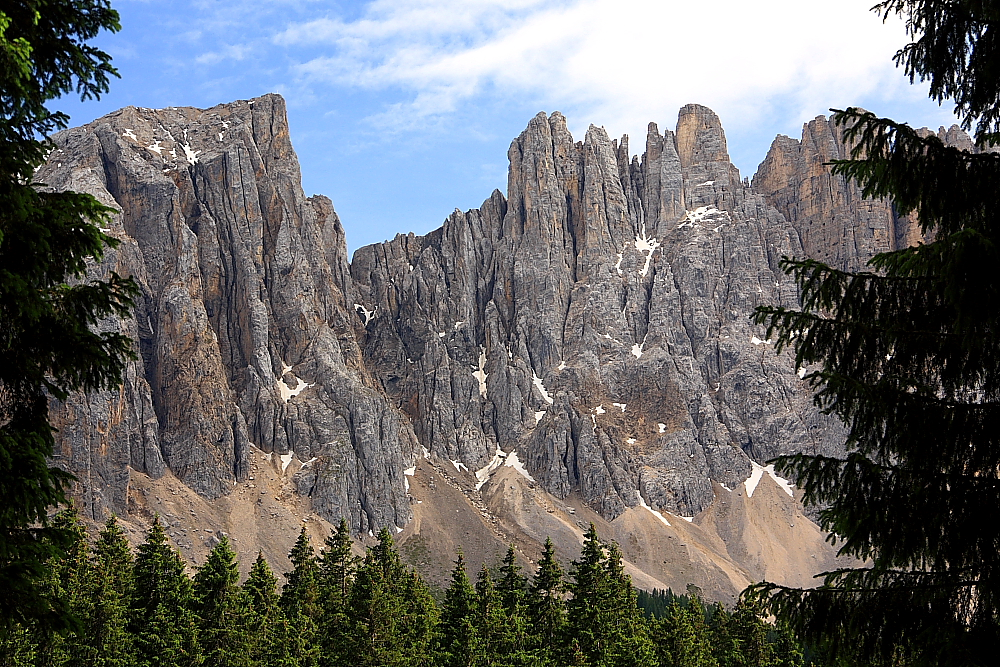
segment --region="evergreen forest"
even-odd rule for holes
[[[391,533],[384,529],[363,558],[354,554],[348,527],[343,520],[317,552],[303,528],[289,556],[292,566],[283,583],[259,554],[242,583],[237,557],[227,537],[222,537],[203,564],[192,568],[170,544],[163,526],[156,518],[141,545],[133,551],[115,517],[92,540],[72,507],[59,513],[53,523],[75,536],[65,557],[49,561],[43,594],[57,598],[75,615],[75,626],[67,632],[25,622],[0,636],[0,666],[187,667],[201,665],[216,667],[458,666],[725,667],[795,667],[812,663],[790,633],[769,623],[752,603],[742,600],[733,609],[703,602],[694,586],[683,596],[667,591],[640,592],[633,587],[617,544],[602,542],[592,525],[586,534],[581,555],[564,570],[550,540],[533,572],[520,565],[512,545],[497,567],[469,574],[461,551],[457,555],[449,586],[435,592],[398,556]]]

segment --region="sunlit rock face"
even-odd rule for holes
[[[634,574],[651,586],[682,585],[687,572],[697,572],[723,597],[748,581],[783,570],[808,578],[824,536],[801,515],[783,482],[757,466],[780,453],[840,453],[844,430],[817,410],[791,356],[778,354],[749,316],[759,304],[797,305],[796,287],[778,266],[782,256],[815,256],[842,268],[861,268],[872,254],[919,241],[919,233],[884,202],[871,202],[822,164],[847,153],[824,118],[808,124],[801,142],[779,136],[750,186],[731,163],[719,118],[705,106],[684,106],[672,131],[650,124],[641,156],[593,125],[578,142],[559,113],[537,115],[511,144],[507,195],[496,191],[477,209],[452,214],[438,230],[360,248],[349,263],[342,226],[328,198],[304,196],[281,97],[272,95],[208,108],[126,109],[56,136],[57,149],[37,177],[49,187],[87,191],[120,211],[108,231],[122,241],[92,272],[131,274],[142,288],[134,318],[100,324],[132,335],[138,355],[120,389],[52,405],[59,445],[56,460],[78,476],[74,492],[88,516],[147,516],[155,487],[188,497],[193,528],[203,513],[269,505],[239,546],[248,553],[271,538],[263,526],[285,506],[290,516],[347,519],[357,535],[393,526],[417,555],[417,544],[461,547],[460,535],[478,535],[482,560],[509,540],[529,554],[550,530],[568,547],[576,544],[584,517],[621,540]],[[674,545],[702,545],[671,557],[689,570],[668,570],[650,544]],[[266,494],[254,487],[254,474],[269,479]],[[747,480],[765,490],[753,502]]]
[[[650,126],[643,157],[630,158],[627,138],[613,142],[601,128],[591,127],[582,142],[574,141],[561,114],[537,115],[511,146],[507,199],[497,192],[478,210],[454,213],[440,229],[424,237],[404,236],[356,251],[351,268],[357,298],[374,317],[365,325],[364,359],[431,452],[475,470],[486,466],[498,450],[515,451],[544,489],[561,498],[576,490],[606,518],[613,518],[643,498],[653,506],[688,516],[703,510],[713,500],[712,479],[733,488],[750,474],[750,462],[793,451],[834,452],[840,443],[840,430],[815,411],[790,359],[775,355],[763,332],[748,320],[755,306],[770,303],[795,305],[796,288],[777,266],[782,255],[802,255],[799,232],[759,194],[752,193],[729,160],[724,133],[713,111],[691,104],[681,109],[675,133]]]

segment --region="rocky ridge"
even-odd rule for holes
[[[575,142],[561,114],[538,114],[511,146],[507,196],[495,191],[478,210],[457,211],[427,236],[406,235],[357,250],[349,263],[341,225],[328,198],[304,196],[281,97],[270,95],[204,110],[127,108],[56,136],[57,149],[37,177],[50,187],[87,191],[120,210],[109,231],[123,241],[93,272],[133,274],[143,290],[134,318],[102,324],[129,332],[140,353],[120,391],[74,397],[53,409],[60,447],[56,459],[79,477],[75,494],[94,521],[112,512],[139,523],[148,520],[154,488],[170,488],[201,509],[177,513],[178,532],[209,522],[232,532],[241,554],[253,555],[277,516],[318,526],[345,516],[361,538],[382,526],[396,526],[405,554],[432,575],[447,570],[453,546],[484,562],[511,541],[530,559],[548,532],[570,558],[587,521],[621,542],[636,581],[648,587],[698,583],[721,599],[764,576],[799,582],[830,562],[831,552],[779,480],[756,463],[787,452],[836,453],[841,446],[840,426],[818,413],[791,357],[776,354],[747,316],[759,303],[795,304],[796,288],[777,266],[782,256],[810,254],[845,267],[861,266],[872,253],[913,241],[885,203],[862,202],[856,188],[830,176],[821,163],[844,151],[822,117],[806,126],[802,143],[779,136],[750,186],[729,161],[722,124],[709,108],[684,106],[674,132],[650,125],[641,158],[596,126]],[[256,494],[263,466],[283,490]],[[211,545],[205,537],[181,545],[195,558]]]

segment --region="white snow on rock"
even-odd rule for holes
[[[476,488],[477,492],[488,480],[491,473],[498,468],[503,466],[507,456],[498,446],[492,460],[485,466],[474,473],[478,481]]]
[[[559,365],[558,365],[557,369],[561,371],[565,369],[566,367],[565,361],[563,361],[561,360]]]
[[[287,385],[283,379],[284,375],[289,373],[293,367],[282,364],[282,377],[278,379],[278,386],[280,394],[284,402],[287,403],[294,397],[301,393],[304,389],[315,386],[315,383],[306,383],[296,376],[297,385],[294,388]]]
[[[790,481],[779,476],[774,472],[774,465],[762,466],[751,460],[752,470],[751,475],[744,483],[749,497],[751,498],[760,481],[765,473],[773,479],[790,497],[794,497],[794,486]]]
[[[413,467],[408,468],[403,471],[404,476],[415,476],[416,466],[411,466]]]
[[[638,441],[634,438],[629,438],[625,441],[630,445],[634,444]]]
[[[457,321],[454,325],[454,329],[457,330],[461,328],[461,326],[465,324],[465,322],[463,321]]]
[[[604,414],[607,412],[606,411],[603,407],[603,405],[598,405],[595,409],[596,414]]]
[[[131,139],[134,141],[138,142],[138,140],[132,129],[127,129],[123,132],[123,136]]]
[[[364,325],[367,326],[372,319],[374,319],[379,307],[375,305],[374,309],[370,310],[362,304],[355,303],[353,304],[356,311],[359,312],[364,319]]]
[[[807,370],[804,368],[799,368],[797,372],[797,374],[800,379],[804,379],[805,375],[807,374]]]
[[[646,339],[646,336],[641,343],[635,344],[632,346],[631,353],[634,356],[638,359],[641,358]]]
[[[533,372],[532,381],[545,401],[550,404],[554,404],[554,399],[550,397],[545,387],[544,387],[542,379],[538,377]]]
[[[303,469],[304,468],[309,466],[317,460],[317,457],[312,457],[312,458],[302,464]]]
[[[504,463],[505,467],[512,467],[523,476],[532,482],[535,482],[534,478],[529,474],[522,463],[517,456],[516,451],[512,451],[507,456]]]
[[[636,492],[640,506],[648,510],[649,511],[668,527],[672,527],[669,522],[660,512],[653,509],[648,505],[642,496],[640,491],[636,489]]]
[[[681,516],[682,519],[690,523],[693,522],[693,517]]]
[[[752,336],[751,343],[755,345],[759,345],[763,344],[766,345],[770,345],[774,343],[771,339],[765,340],[760,339],[756,336]]]
[[[704,222],[718,222],[722,220],[728,221],[730,220],[728,212],[720,210],[713,206],[703,206],[698,208],[693,211],[687,211],[685,215],[678,225],[678,229],[687,228],[693,228],[697,223],[699,226]]]
[[[430,459],[430,454],[429,450],[425,447],[421,446],[423,457],[426,459]]]
[[[474,370],[473,373],[474,377],[478,380],[479,386],[479,392],[482,398],[487,396],[487,384],[486,382],[488,375],[484,370],[486,361],[486,351],[484,345],[479,348],[481,350],[478,361],[478,369]]]
[[[536,425],[539,423],[541,419],[545,416],[546,412],[547,411],[535,411],[534,414]]]
[[[279,457],[281,461],[281,471],[285,472],[291,461],[293,457],[293,452],[289,452],[284,454]]]
[[[662,245],[655,238],[647,237],[646,232],[645,224],[642,224],[641,235],[636,236],[634,243],[635,249],[646,254],[644,267],[638,273],[644,277],[648,274],[653,252]]]
[[[714,185],[715,180],[709,180],[696,186],[697,187],[705,187]]]
[[[658,433],[665,433],[666,429],[666,425],[663,423],[658,423],[657,425],[658,429]]]
[[[617,261],[615,267],[616,271],[619,276],[624,274],[623,273],[621,268],[621,264],[623,260],[623,253],[617,253]]]
[[[455,467],[459,473],[462,469],[468,470],[467,466],[463,463],[457,460],[449,460]]]
[[[613,406],[621,409],[622,413],[625,413],[627,404],[623,403],[612,403]]]
[[[146,148],[150,151],[160,155],[163,149],[160,145],[160,140],[156,140]]]
[[[186,158],[191,165],[197,164],[198,160],[197,155],[203,151],[192,151],[189,144],[183,144],[182,147]]]

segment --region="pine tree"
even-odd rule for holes
[[[347,605],[351,630],[349,634],[350,644],[344,655],[345,663],[362,667],[413,667],[430,663],[432,637],[437,613],[430,592],[418,576],[404,567],[394,547],[392,536],[386,528],[379,532],[377,545],[369,550],[351,588]]]
[[[347,640],[346,636],[349,631],[349,622],[346,610],[348,595],[361,558],[355,556],[352,550],[352,542],[347,521],[342,518],[338,526],[325,540],[325,546],[319,561],[319,586],[322,610],[319,625],[322,646],[320,663],[325,666],[338,664],[343,656]]]
[[[467,575],[463,552],[459,548],[451,577],[451,583],[445,591],[445,596],[440,615],[437,644],[437,662],[444,667],[468,667],[473,664],[478,642],[475,621],[477,606],[476,593]]]
[[[317,645],[318,625],[320,614],[319,583],[319,566],[305,527],[303,527],[289,555],[293,568],[287,575],[280,599],[279,604],[289,625],[284,631],[286,644],[300,667],[312,667],[318,663],[321,648]]]
[[[203,659],[198,640],[197,619],[193,610],[192,584],[180,555],[167,543],[167,536],[157,515],[143,544],[139,545],[134,567],[134,585],[129,629],[133,635],[139,664],[143,667],[190,667],[202,664]]]
[[[618,667],[655,667],[656,661],[654,648],[649,636],[647,624],[637,602],[637,593],[632,585],[630,576],[625,573],[622,554],[619,545],[615,542],[611,542],[607,550],[607,557],[604,565],[607,593],[600,623],[604,630],[606,648],[601,663]]]
[[[132,645],[133,639],[127,628],[129,616],[129,602],[134,590],[133,556],[125,535],[116,518],[112,516],[106,523],[93,548],[93,578],[91,591],[94,607],[92,615],[82,633],[89,643],[90,649],[86,654],[86,664],[96,667],[132,667],[136,664]]]
[[[609,593],[604,568],[604,563],[606,556],[604,548],[598,537],[595,526],[592,522],[584,536],[583,548],[578,560],[573,561],[569,574],[570,581],[567,587],[572,596],[567,603],[567,633],[578,643],[588,662],[596,667],[602,663],[606,647],[605,628],[601,627],[603,609]]]
[[[193,594],[194,607],[198,616],[201,649],[207,664],[217,667],[234,667],[254,664],[248,658],[252,644],[248,631],[250,608],[248,597],[244,595],[239,587],[239,568],[236,556],[227,537],[223,536],[219,543],[212,549],[204,565],[199,568],[194,577]]]
[[[564,590],[562,569],[555,558],[554,546],[550,538],[546,538],[542,557],[539,561],[537,570],[528,591],[528,614],[533,636],[538,647],[540,660],[554,660],[566,621],[566,604],[563,596]]]
[[[267,667],[275,667],[293,664],[294,660],[285,649],[287,645],[284,641],[284,632],[287,622],[278,606],[277,579],[260,551],[241,590],[248,610],[246,628],[248,644],[247,652],[251,664]]]
[[[119,30],[118,17],[105,0],[25,0],[0,6],[0,210],[0,496],[5,500],[0,507],[0,644],[5,632],[39,622],[53,629],[78,629],[78,624],[63,606],[43,596],[48,588],[40,585],[48,559],[59,556],[73,537],[50,526],[49,509],[66,503],[65,489],[72,476],[49,464],[55,441],[48,419],[49,398],[64,399],[72,392],[117,387],[131,353],[129,337],[114,333],[99,333],[93,326],[103,317],[127,315],[137,292],[134,282],[113,274],[107,282],[84,280],[89,258],[98,258],[118,241],[101,231],[114,211],[87,194],[48,192],[32,179],[52,146],[48,135],[67,126],[68,115],[45,108],[53,99],[74,91],[86,100],[108,91],[108,77],[116,74],[108,54],[86,43],[102,32]]]
[[[494,587],[485,564],[478,578],[476,587],[480,607],[479,618],[480,636],[490,635],[488,641],[495,649],[483,649],[482,654],[486,656],[495,655],[497,661],[485,664],[538,667],[545,664],[545,657],[540,645],[531,631],[527,606],[527,579],[521,573],[521,568],[518,564],[514,547],[510,544],[498,571],[499,577]]]
[[[718,667],[719,663],[712,650],[712,639],[705,620],[705,614],[699,599],[695,596],[687,606],[677,599],[672,602],[661,618],[653,622],[652,635],[660,667]]]
[[[510,544],[499,569],[499,577],[495,587],[508,614],[513,614],[523,608],[527,591],[527,578],[521,574],[521,567],[518,565],[514,545]]]
[[[985,665],[995,661],[994,649],[1000,636],[1000,496],[997,492],[1000,462],[1000,340],[1000,284],[994,268],[1000,263],[997,184],[1000,179],[1000,155],[989,151],[972,153],[948,146],[905,125],[853,108],[833,115],[853,149],[852,159],[835,162],[833,170],[860,185],[866,198],[889,197],[899,215],[915,216],[930,243],[875,256],[868,272],[844,273],[812,260],[784,260],[783,265],[800,285],[801,311],[766,306],[755,314],[779,349],[791,347],[800,366],[818,365],[807,378],[817,390],[816,403],[842,419],[848,428],[846,457],[796,456],[777,459],[776,466],[805,490],[804,502],[820,505],[821,526],[839,538],[842,552],[865,564],[828,573],[821,588],[805,590],[762,583],[753,591],[783,623],[836,658],[890,664],[904,658],[914,665]],[[877,11],[903,15],[912,40],[896,56],[911,78],[929,79],[935,100],[952,99],[966,129],[976,125],[979,145],[996,145],[1000,139],[1000,80],[997,74],[999,14],[993,2],[890,0],[877,5]]]

